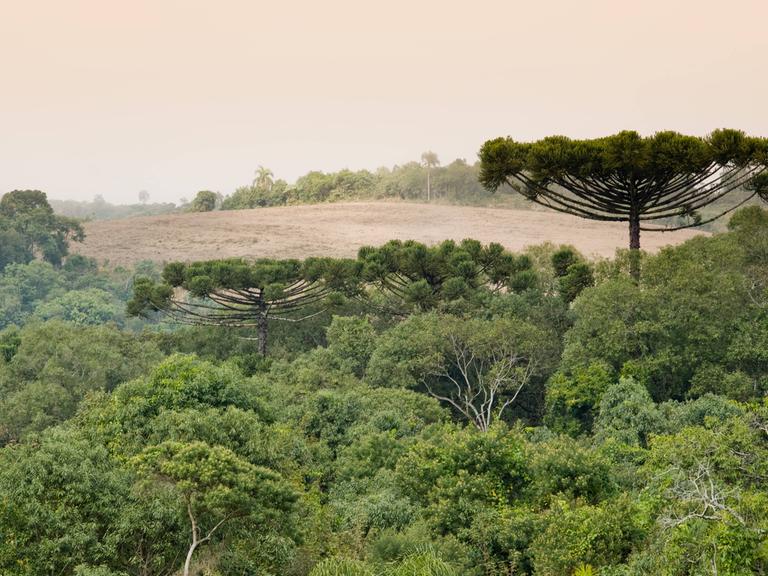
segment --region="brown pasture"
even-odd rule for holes
[[[360,246],[379,245],[391,239],[412,239],[431,244],[447,239],[476,238],[484,243],[497,242],[514,251],[549,241],[556,244],[571,244],[587,256],[612,256],[616,249],[627,246],[627,224],[591,221],[553,212],[391,202],[363,202],[292,206],[247,210],[178,214],[86,223],[87,239],[82,245],[74,245],[73,251],[113,265],[129,265],[142,260],[165,261],[189,261],[234,257],[257,258],[303,258],[309,256],[354,256]],[[686,230],[669,233],[643,233],[643,249],[653,252],[666,245],[680,243],[701,232]]]

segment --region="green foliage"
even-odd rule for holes
[[[80,324],[96,325],[112,321],[124,326],[125,320],[121,308],[127,297],[131,282],[129,271],[123,269],[99,270],[93,260],[75,255],[68,257],[62,268],[55,268],[47,262],[33,261],[26,264],[16,263],[7,265],[0,275],[0,329],[13,324],[20,327],[30,320],[56,318]],[[148,273],[152,270],[143,266]]]
[[[544,420],[545,424],[554,430],[576,436],[582,433],[591,433],[594,416],[603,394],[614,381],[614,377],[607,365],[600,363],[596,363],[585,367],[577,367],[570,376],[561,372],[557,373],[547,382],[546,397],[547,413]]]
[[[8,221],[0,218],[0,270],[13,263],[20,263],[25,264],[33,259],[33,254],[28,248],[26,239],[20,232],[10,229],[6,229],[9,225]]]
[[[551,255],[551,263],[557,277],[562,277],[566,275],[569,267],[582,261],[582,257],[571,247],[562,247]]]
[[[495,188],[506,182],[507,178],[528,169],[537,180],[556,179],[567,173],[583,178],[600,178],[613,174],[618,178],[633,178],[639,181],[663,176],[670,177],[680,174],[697,174],[713,163],[723,165],[733,162],[741,166],[754,162],[765,162],[766,139],[746,136],[736,130],[716,130],[709,137],[701,138],[683,135],[672,132],[660,132],[645,138],[633,131],[624,131],[615,135],[591,140],[573,140],[560,136],[548,137],[534,143],[519,143],[509,138],[500,138],[486,142],[480,152],[481,163],[480,180],[487,188]]]
[[[255,466],[223,446],[211,446],[204,442],[183,443],[168,441],[146,448],[130,462],[149,483],[170,484],[178,493],[179,506],[188,514],[192,541],[186,556],[184,573],[187,574],[195,551],[198,546],[218,539],[238,525],[264,533],[286,531],[285,514],[290,511],[296,499],[295,493],[279,475],[267,468]]]
[[[268,169],[260,168],[253,183],[239,188],[224,200],[222,209],[231,210],[308,203],[386,199],[427,201],[427,171],[430,172],[430,199],[434,201],[464,204],[486,204],[500,202],[478,183],[478,164],[469,164],[462,158],[440,167],[435,155],[429,155],[429,162],[411,162],[391,168],[379,168],[375,173],[367,170],[351,171],[346,169],[332,173],[313,171],[302,176],[293,185],[281,180],[272,180],[272,173]],[[522,206],[512,197],[503,198],[503,203],[517,207]]]
[[[4,448],[0,454],[0,571],[9,574],[70,574],[75,565],[84,564],[116,566],[119,556],[119,535],[110,530],[130,503],[130,475],[113,462],[104,448],[93,444],[76,433],[55,429],[40,437],[36,443]]]
[[[698,368],[691,379],[690,396],[697,397],[709,393],[715,394],[739,400],[746,401],[755,395],[755,381],[742,371],[729,372],[721,366],[715,365],[705,365]]]
[[[311,258],[304,261],[262,259],[250,262],[240,259],[215,260],[188,264],[177,262],[166,265],[163,271],[163,282],[159,283],[147,278],[136,279],[133,296],[127,307],[130,314],[135,315],[161,311],[173,321],[186,324],[258,329],[259,354],[266,356],[270,320],[278,320],[293,323],[321,314],[325,309],[319,307],[332,305],[345,296],[357,295],[359,266],[356,261],[330,258]]]
[[[594,285],[594,277],[591,266],[584,262],[578,262],[570,265],[567,269],[566,273],[559,278],[559,290],[563,298],[568,302],[572,302],[585,289]]]
[[[497,244],[481,245],[478,241],[467,239],[458,244],[449,240],[432,247],[413,241],[391,241],[380,247],[362,247],[357,258],[362,264],[362,279],[388,294],[391,299],[389,306],[397,311],[410,309],[427,310],[461,299],[470,299],[480,288],[495,291],[503,289],[521,292],[535,285],[535,277],[530,260],[524,256],[516,256]]]
[[[398,463],[396,471],[398,484],[411,499],[422,504],[431,524],[440,532],[461,533],[472,525],[473,518],[486,507],[493,507],[501,503],[512,503],[521,496],[528,480],[528,471],[526,447],[518,435],[510,433],[502,427],[493,428],[487,433],[483,434],[468,428],[441,427],[432,429],[403,456]]]
[[[4,363],[0,363],[0,440],[6,442],[65,420],[73,415],[79,402],[90,392],[112,390],[119,384],[145,372],[162,357],[155,345],[109,327],[81,327],[56,321],[31,325],[21,330],[7,333],[13,355]]]
[[[487,430],[494,420],[501,418],[506,408],[516,401],[525,387],[540,386],[555,352],[549,348],[546,333],[527,323],[503,318],[491,320],[465,319],[431,313],[413,316],[391,330],[380,339],[368,366],[367,376],[371,384],[385,386],[396,385],[415,388],[424,387],[429,393],[452,407],[456,412],[482,430]]]
[[[267,469],[252,465],[228,449],[220,446],[211,446],[203,442],[184,443],[168,441],[147,448],[132,460],[132,464],[142,473],[150,478],[171,483],[179,492],[184,505],[190,507],[194,515],[237,516],[253,515],[260,524],[276,521],[296,498],[290,489],[277,474]]]
[[[6,362],[10,362],[18,350],[21,343],[21,337],[18,328],[13,326],[0,332],[0,360]]]
[[[438,557],[434,552],[430,551],[409,556],[394,567],[386,572],[386,576],[458,576],[458,572],[451,566]]]
[[[64,280],[50,264],[41,262],[32,262],[28,264],[9,264],[0,275],[0,327],[5,327],[12,324],[21,325],[29,318],[40,303],[55,294],[60,294],[65,284]]]
[[[390,248],[403,259],[393,268],[414,271],[413,304],[388,312],[392,302],[368,285],[365,294],[351,292],[340,316],[320,315],[300,327],[275,328],[276,355],[262,360],[250,349],[249,332],[202,327],[134,336],[119,329],[121,318],[100,310],[132,292],[149,307],[183,290],[199,294],[218,285],[245,292],[256,283],[271,297],[280,297],[295,274],[339,292],[364,266],[384,262],[382,249],[371,261],[227,261],[167,265],[162,278],[154,266],[140,265],[144,279],[133,282],[129,270],[100,271],[90,260],[71,256],[59,270],[47,263],[9,264],[0,276],[0,309],[10,326],[0,332],[0,573],[105,576],[177,573],[188,554],[191,574],[322,574],[506,576],[510,574],[638,576],[648,574],[765,574],[768,570],[768,489],[768,411],[763,398],[768,382],[765,264],[767,212],[751,208],[734,216],[731,232],[697,239],[647,258],[641,283],[625,281],[625,257],[595,267],[596,284],[567,303],[561,280],[583,262],[573,250],[542,246],[526,253],[537,280],[519,292],[510,285],[494,293],[487,273],[507,257],[472,242],[434,247]],[[488,383],[521,382],[513,367],[530,373],[514,402],[482,432],[454,406],[457,382],[481,397]],[[627,134],[613,149],[615,166],[639,141]],[[265,168],[252,185],[266,192],[276,186]],[[509,399],[514,388],[499,386],[494,398]],[[438,310],[409,314],[420,301]],[[568,145],[551,140],[550,153]],[[50,315],[69,319],[39,322]]]
[[[752,378],[752,396],[759,394],[766,365],[762,358],[762,308],[760,296],[752,290],[760,284],[745,261],[747,249],[737,235],[729,234],[711,238],[699,237],[673,249],[665,249],[645,262],[643,283],[639,286],[620,278],[608,280],[582,294],[573,304],[574,324],[567,337],[562,363],[568,369],[597,360],[605,361],[612,369],[632,376],[645,383],[654,398],[659,401],[671,398],[682,399],[688,394],[698,370],[697,390],[727,392],[710,378],[706,385],[703,371],[718,366],[726,375],[741,372]],[[741,383],[734,382],[743,398],[749,391],[742,376]]]
[[[0,197],[0,230],[9,244],[0,251],[0,271],[7,263],[14,262],[27,263],[39,252],[44,260],[56,266],[60,266],[67,255],[70,241],[84,241],[84,232],[80,224],[75,219],[55,215],[44,193],[36,190],[15,190]]]
[[[563,503],[553,508],[548,515],[546,528],[532,541],[531,549],[535,573],[544,576],[559,576],[572,573],[585,563],[595,566],[602,566],[620,563],[631,548],[634,529],[632,525],[632,512],[621,501],[603,506],[573,506]]]
[[[209,191],[199,191],[196,195],[189,209],[191,212],[208,212],[213,211],[216,207],[218,200],[216,193]]]
[[[536,444],[530,448],[531,457],[530,470],[531,484],[529,488],[530,497],[538,506],[547,506],[556,505],[564,500],[597,504],[614,494],[617,488],[617,484],[612,477],[611,462],[599,451],[571,438],[559,436]]]
[[[59,319],[78,325],[100,325],[121,320],[122,312],[116,298],[107,291],[96,288],[81,290],[73,290],[59,297],[42,304],[35,309],[35,316],[42,320]]]
[[[147,377],[130,381],[117,388],[112,395],[87,408],[81,416],[84,424],[98,434],[100,438],[117,452],[132,454],[141,449],[153,432],[158,417],[171,418],[169,411],[177,412],[188,410],[199,411],[198,421],[193,424],[198,429],[207,427],[202,412],[209,408],[223,409],[229,407],[252,411],[263,416],[265,411],[262,403],[256,394],[245,382],[241,374],[231,367],[218,367],[191,356],[174,355],[156,365]],[[222,424],[213,422],[209,429]]]
[[[376,341],[376,336],[374,328],[368,320],[350,317],[334,316],[332,321],[327,330],[326,334],[329,352],[336,358],[340,359],[346,369],[358,376],[362,376],[375,347]]]
[[[645,138],[633,131],[624,131],[614,135],[591,140],[572,140],[563,136],[551,136],[532,143],[519,143],[508,137],[486,141],[480,151],[481,166],[480,180],[487,189],[494,191],[503,185],[508,184],[530,201],[551,209],[588,219],[629,222],[629,271],[635,282],[640,279],[640,234],[643,222],[666,221],[666,226],[645,228],[652,230],[677,229],[698,226],[703,223],[699,210],[735,193],[742,193],[745,185],[752,185],[753,189],[745,201],[757,195],[764,196],[761,174],[768,169],[768,139],[751,137],[734,130],[717,130],[705,138],[692,137],[665,130]],[[733,209],[734,204],[708,219],[712,221]]]
[[[663,422],[661,414],[644,386],[631,378],[621,378],[618,384],[611,385],[602,396],[599,413],[595,421],[596,439],[601,442],[611,438],[630,445],[640,444],[645,445],[651,435],[663,430]]]
[[[323,561],[314,567],[308,576],[375,576],[373,570],[363,562],[357,560],[345,558],[332,558]]]

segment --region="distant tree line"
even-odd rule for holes
[[[389,168],[383,167],[374,171],[364,170],[354,171],[346,169],[336,172],[312,171],[301,177],[293,185],[282,179],[274,179],[271,171],[260,166],[252,183],[241,187],[223,200],[222,209],[231,210],[309,203],[389,199],[415,201],[432,201],[462,204],[512,203],[516,206],[526,206],[526,201],[507,195],[501,199],[496,198],[479,183],[479,164],[468,164],[464,159],[458,159],[445,166],[440,166],[437,154],[426,151],[422,156],[422,162],[411,162]]]
[[[143,190],[138,194],[139,203],[129,204],[111,204],[100,194],[90,201],[50,200],[50,204],[57,214],[87,220],[118,219],[137,216],[149,216],[179,212],[206,212],[216,210],[235,210],[288,205],[345,201],[390,200],[423,201],[468,205],[500,204],[518,208],[532,208],[531,204],[513,193],[512,189],[501,188],[502,194],[494,194],[485,189],[479,181],[479,163],[471,164],[461,158],[441,167],[437,154],[429,151],[422,154],[421,162],[410,162],[390,168],[382,167],[374,171],[366,170],[353,171],[346,169],[335,172],[310,171],[292,184],[283,179],[276,178],[270,169],[259,165],[251,183],[240,187],[228,195],[208,190],[201,190],[195,193],[191,200],[182,197],[177,203],[167,202],[150,202],[149,193]]]
[[[179,209],[174,203],[148,203],[149,197],[141,195],[145,200],[139,203],[131,204],[113,204],[106,201],[102,195],[98,194],[90,201],[83,201],[50,199],[49,203],[56,213],[70,217],[87,220],[105,220],[118,219],[137,216],[149,216],[171,213]]]

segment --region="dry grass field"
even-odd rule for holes
[[[94,221],[86,224],[87,240],[81,245],[73,245],[74,251],[113,265],[128,265],[143,260],[160,262],[176,260],[188,261],[229,257],[246,257],[303,258],[309,256],[353,256],[362,245],[379,245],[391,239],[412,239],[431,244],[447,239],[475,238],[483,242],[498,242],[515,251],[548,241],[558,244],[569,243],[588,256],[612,256],[617,248],[626,246],[628,232],[625,224],[596,222],[551,212],[387,202],[307,205],[249,210],[142,217],[110,221]],[[665,245],[680,243],[700,232],[687,230],[673,233],[645,233],[642,240],[645,250],[654,251]]]

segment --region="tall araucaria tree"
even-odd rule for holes
[[[516,256],[494,242],[484,247],[478,240],[466,239],[459,243],[449,239],[431,247],[412,240],[405,241],[393,240],[379,247],[363,247],[359,250],[358,259],[362,267],[361,278],[368,285],[386,296],[386,309],[389,313],[406,314],[413,309],[428,310],[450,301],[468,297],[479,290],[486,289],[493,292],[504,290],[516,292],[525,290],[537,282],[530,259],[525,256]]]
[[[487,141],[480,150],[481,169],[480,182],[493,192],[504,184],[509,184],[529,200],[555,210],[589,219],[629,222],[630,273],[635,279],[639,278],[640,230],[666,231],[698,226],[724,215],[757,195],[768,201],[768,139],[747,136],[741,131],[722,129],[702,138],[665,131],[646,138],[633,131],[625,131],[612,136],[590,140],[574,140],[561,136],[548,137],[534,143],[519,143],[507,137]],[[748,193],[737,202],[703,222],[698,210],[743,187]],[[644,227],[644,222],[683,217],[686,222]]]
[[[354,294],[358,291],[359,264],[352,260],[321,258],[312,258],[304,261],[262,259],[250,262],[240,259],[215,260],[188,264],[178,262],[165,265],[162,283],[156,283],[146,278],[137,279],[134,286],[134,295],[128,306],[128,313],[138,315],[153,310],[161,312],[174,321],[182,324],[251,328],[257,328],[259,354],[266,355],[270,321],[298,322],[324,312],[336,296]]]

